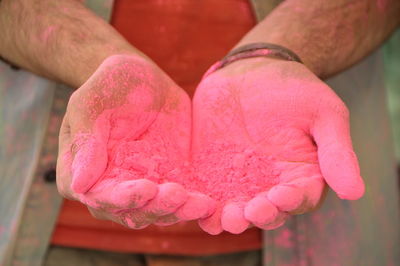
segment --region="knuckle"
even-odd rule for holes
[[[99,212],[90,207],[87,207],[89,211],[89,212],[92,216],[93,217],[100,220],[107,220],[105,216]]]
[[[74,200],[74,199],[69,192],[69,190],[64,187],[66,186],[58,184],[57,185],[57,189],[59,194],[63,197],[67,199]]]
[[[62,197],[66,198],[66,196],[67,198],[66,193],[63,187],[57,183],[57,188],[58,192]]]
[[[342,100],[338,97],[336,98],[338,99],[331,100],[328,102],[326,111],[327,111],[332,114],[337,115],[338,115],[345,118],[346,119],[348,119],[350,115],[350,112],[348,108]]]
[[[64,181],[62,177],[57,176],[56,181],[56,186],[59,194],[63,197],[70,200],[76,200],[68,184],[66,184],[65,179]]]
[[[350,112],[348,108],[343,101],[339,101],[341,102],[338,105],[338,113],[345,117],[349,117],[350,116]]]
[[[57,173],[56,181],[56,185],[58,192],[62,197],[66,198],[68,197],[67,192],[65,188],[65,186],[62,181],[62,179]]]
[[[80,93],[79,89],[77,90],[75,90],[71,95],[68,102],[67,111],[72,107],[70,106],[74,106],[77,103],[80,98]]]

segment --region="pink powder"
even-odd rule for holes
[[[248,148],[232,144],[216,143],[191,160],[183,155],[176,147],[175,140],[169,137],[164,124],[157,121],[150,126],[146,131],[133,134],[130,121],[122,122],[113,120],[120,116],[118,112],[122,111],[121,116],[123,116],[125,108],[104,112],[105,116],[112,112],[110,124],[115,125],[111,129],[111,134],[115,140],[108,141],[108,162],[107,167],[100,180],[111,179],[122,181],[146,178],[158,184],[169,182],[179,183],[190,192],[198,192],[203,193],[220,202],[235,201],[247,201],[260,192],[268,189],[277,183],[278,172],[273,168],[274,158],[257,152]],[[129,130],[132,137],[128,139],[124,138]],[[99,121],[103,119],[99,116]],[[84,159],[79,161],[83,163]]]
[[[276,236],[275,240],[277,245],[283,248],[288,248],[286,249],[293,248],[295,245],[295,243],[293,238],[295,237],[291,231],[289,229],[285,228],[286,229],[281,230]]]
[[[193,175],[183,180],[184,186],[192,190],[197,190],[223,203],[227,201],[246,201],[250,199],[260,192],[268,189],[277,183],[279,175],[274,166],[274,158],[245,147],[239,145],[220,143],[214,143],[209,148],[204,150],[194,158],[192,164],[194,171]]]

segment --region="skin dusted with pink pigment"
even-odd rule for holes
[[[109,179],[117,180],[119,182],[145,178],[159,184],[173,182],[181,184],[190,192],[201,192],[224,204],[228,201],[247,201],[261,191],[268,189],[277,183],[278,172],[274,173],[272,167],[272,158],[249,148],[249,144],[244,141],[243,134],[237,136],[237,144],[228,144],[226,140],[219,143],[213,142],[209,149],[193,155],[191,162],[189,159],[190,131],[190,107],[184,106],[175,98],[167,99],[159,110],[145,110],[151,103],[152,91],[140,88],[127,95],[128,103],[116,108],[104,110],[95,120],[96,128],[94,136],[107,136],[107,150],[108,158],[107,167],[97,182]],[[243,125],[235,121],[231,121],[231,114],[236,115],[235,110],[226,108],[225,112],[219,112],[226,123],[237,124],[237,132],[243,132]],[[85,160],[76,160],[83,165],[74,167],[75,171],[86,167]],[[211,140],[218,140],[217,131],[206,137]],[[98,145],[89,145],[87,154],[90,154],[92,149],[98,149]],[[102,168],[97,162],[95,167],[90,170],[95,171]],[[107,83],[105,88],[116,86],[111,83]],[[103,95],[110,93],[103,90]]]
[[[91,77],[71,98],[67,115],[68,127],[66,132],[71,134],[72,143],[71,150],[74,158],[72,165],[72,189],[80,200],[91,208],[94,215],[119,222],[134,228],[142,228],[153,222],[163,223],[158,218],[176,211],[180,207],[184,210],[191,198],[196,200],[196,196],[189,193],[179,184],[162,182],[160,179],[159,185],[151,181],[160,177],[159,173],[169,172],[188,160],[190,144],[190,100],[183,90],[174,84],[162,71],[149,61],[140,57],[120,55],[108,58]],[[208,214],[212,204],[207,204],[208,208],[196,214],[185,211],[181,219],[196,219]],[[69,121],[68,116],[82,118]],[[160,135],[160,130],[169,133]],[[144,155],[137,156],[138,151]],[[208,201],[206,197],[200,201]],[[180,220],[174,217],[175,222]]]
[[[86,200],[93,205],[90,195],[95,193],[97,199],[103,197],[113,198],[116,205],[122,206],[134,193],[124,193],[124,184],[148,180],[159,187],[153,198],[143,195],[146,200],[120,209],[117,213],[123,213],[128,226],[135,228],[144,228],[149,222],[164,225],[191,218],[199,219],[199,225],[210,234],[217,234],[224,230],[234,233],[241,233],[252,224],[264,229],[273,229],[283,224],[288,214],[304,211],[314,207],[320,199],[324,188],[324,180],[320,167],[328,174],[324,178],[342,198],[356,199],[363,193],[363,186],[349,136],[344,106],[332,91],[313,77],[299,85],[292,80],[282,79],[283,69],[292,68],[295,76],[298,71],[307,71],[301,64],[287,62],[276,63],[274,69],[269,69],[271,62],[263,58],[242,61],[240,65],[235,63],[209,76],[201,82],[193,100],[193,112],[190,107],[190,100],[180,91],[169,90],[164,94],[162,104],[152,104],[155,90],[140,86],[126,94],[127,102],[94,115],[96,128],[90,140],[106,136],[107,163],[93,161],[92,165],[83,159],[73,163],[74,177],[72,187],[87,196]],[[334,118],[328,123],[339,123],[335,126],[343,131],[327,132],[329,124],[320,123],[318,115],[321,106],[313,104],[316,98],[324,101],[323,106]],[[144,223],[136,218],[145,212],[165,217],[150,220]],[[339,167],[325,156],[333,151],[346,165]],[[94,157],[92,148],[99,146],[82,144],[79,152]],[[167,193],[160,193],[160,187],[166,184],[180,184]],[[107,88],[116,86],[106,79],[101,98],[108,94]],[[341,139],[340,148],[332,145],[331,139]],[[265,80],[265,71],[275,76],[273,80]],[[203,206],[202,216],[192,215]],[[110,191],[109,186],[118,187],[119,191]],[[331,174],[350,177],[347,179],[338,178]],[[317,143],[321,143],[322,150],[317,149]],[[96,102],[92,108],[99,108]],[[251,80],[246,78],[251,72]],[[97,172],[104,167],[102,174]],[[79,174],[83,170],[87,175]],[[197,195],[197,202],[192,196]]]
[[[273,59],[255,58],[235,62],[205,78],[198,87],[193,102],[193,158],[207,154],[215,144],[223,143],[227,147],[236,146],[240,155],[250,154],[243,165],[255,167],[250,171],[242,171],[249,176],[250,182],[242,188],[250,191],[259,178],[264,181],[265,187],[261,187],[250,200],[239,201],[223,207],[223,211],[200,222],[204,230],[217,232],[222,229],[239,233],[239,228],[232,228],[228,225],[244,219],[260,228],[272,229],[282,225],[288,213],[302,213],[315,207],[321,198],[326,181],[330,186],[342,199],[358,199],[364,192],[364,185],[360,175],[357,160],[352,148],[349,130],[348,113],[346,107],[330,88],[323,83],[301,64]],[[213,164],[219,164],[214,171],[216,173],[224,168],[222,158]],[[221,152],[220,158],[230,154],[230,149],[225,148],[226,153]],[[259,160],[251,166],[249,158]],[[221,228],[215,221],[221,220]],[[241,231],[246,229],[243,221]],[[233,165],[237,160],[231,159]],[[243,209],[242,213],[235,210]]]

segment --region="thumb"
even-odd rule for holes
[[[364,183],[360,175],[360,171],[357,158],[353,150],[350,136],[349,113],[344,103],[337,108],[332,108],[321,110],[315,121],[311,131],[318,148],[318,158],[321,171],[324,178],[328,185],[335,191],[339,198],[350,200],[357,200],[364,194],[365,188]]]
[[[92,138],[88,131],[84,131],[83,127],[77,127],[70,116],[75,112],[71,112],[71,107],[69,106],[62,123],[59,135],[59,148],[57,162],[57,186],[60,194],[67,198],[76,200],[80,197],[75,193],[85,193],[93,184],[94,176],[99,177],[102,171],[102,169],[93,169],[91,172],[90,167],[96,164],[96,162],[90,163],[93,159],[88,158],[97,158],[94,154],[98,153],[103,154],[102,150],[104,146],[94,144],[96,138]],[[104,170],[106,162],[104,162],[104,157],[99,156],[100,160],[97,159],[97,165],[102,165]],[[75,132],[78,130],[83,130],[79,133]],[[94,152],[93,146],[98,150]],[[70,127],[73,123],[74,128]],[[89,163],[89,166],[84,165]],[[79,121],[83,120],[77,119]]]
[[[155,120],[159,111],[163,105],[165,96],[158,83],[156,77],[161,74],[155,70],[153,66],[141,59],[123,55],[110,57],[103,62],[95,72],[71,97],[69,104],[69,121],[71,130],[73,163],[72,164],[72,179],[71,188],[78,193],[86,193],[98,180],[106,169],[108,160],[107,145],[110,140],[121,140],[125,138],[135,139],[145,132]]]
[[[71,168],[72,166],[71,145],[70,129],[68,121],[68,114],[67,112],[63,119],[59,134],[58,156],[57,159],[57,170],[56,168],[57,179],[56,177],[58,191],[62,196],[71,200],[76,200],[77,198],[75,194],[71,189],[72,175]]]
[[[94,122],[90,121],[85,121],[87,117],[81,112],[76,120],[71,121],[72,126],[71,127],[71,147],[73,159],[71,167],[72,178],[71,185],[72,190],[77,193],[86,193],[97,181],[106,169],[108,159],[107,152],[107,141],[109,133],[109,124],[108,119],[104,116]]]

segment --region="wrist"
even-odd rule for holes
[[[259,23],[240,40],[234,48],[249,44],[247,43],[264,42],[273,43],[287,48],[297,54],[302,60],[303,64],[315,74],[320,77],[325,75],[326,69],[323,68],[327,65],[323,59],[326,58],[326,51],[324,43],[319,42],[320,39],[310,30],[311,26],[301,23],[302,19],[301,11],[293,11],[292,1],[284,1],[263,20]],[[294,17],[294,21],[289,21],[286,16],[290,13]],[[311,5],[309,9],[316,9],[315,5]],[[333,65],[335,62],[331,62]]]
[[[120,47],[113,46],[107,43],[104,47],[97,49],[92,49],[88,48],[93,52],[85,52],[86,49],[82,51],[82,56],[80,56],[78,62],[73,62],[76,58],[76,56],[65,59],[66,64],[68,61],[68,66],[65,66],[63,70],[63,76],[61,81],[75,88],[79,88],[98,68],[104,61],[111,57],[119,55],[124,55],[149,60],[145,55],[133,47],[132,46]]]
[[[324,70],[318,63],[318,58],[321,58],[319,51],[313,51],[311,54],[305,45],[302,46],[298,45],[293,41],[291,42],[286,39],[283,35],[279,34],[269,34],[271,35],[266,34],[261,36],[257,34],[250,34],[244,38],[238,43],[237,43],[233,49],[252,43],[257,42],[267,42],[279,45],[285,47],[297,55],[301,60],[304,65],[316,75],[320,77],[324,77]]]
[[[243,59],[258,58],[262,57],[265,58],[273,58],[282,60],[287,61],[291,61],[301,63],[303,63],[299,56],[295,53],[285,47],[271,43],[257,42],[259,43],[251,43],[241,46],[235,48],[231,51],[223,58],[210,67],[203,77],[205,77],[218,70],[235,62],[245,60]]]
[[[147,57],[142,55],[141,53],[137,53],[130,51],[121,51],[114,53],[105,55],[96,59],[102,58],[96,63],[96,67],[93,71],[87,72],[87,75],[81,75],[79,82],[81,83],[80,86],[76,86],[77,90],[80,90],[86,87],[87,89],[86,83],[92,84],[91,80],[96,79],[101,76],[103,80],[108,79],[113,79],[117,77],[127,77],[127,76],[144,78],[139,74],[147,72],[148,76],[153,76],[154,71],[158,71],[159,69],[156,64]],[[120,87],[116,85],[112,90],[116,92],[122,89],[122,90],[126,89],[126,85]]]

